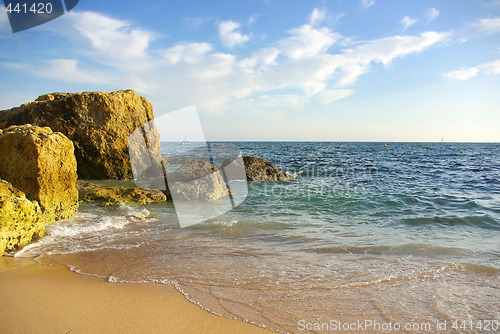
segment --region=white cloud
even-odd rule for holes
[[[276,59],[280,52],[281,51],[274,47],[269,47],[267,48],[263,48],[258,51],[253,53],[251,57],[242,59],[240,62],[240,65],[245,68],[249,68],[252,69],[256,68],[260,68],[264,66],[276,64]]]
[[[446,39],[451,33],[440,33],[431,31],[420,34],[420,36],[397,36],[384,38],[371,41],[357,47],[355,49],[347,50],[346,55],[352,59],[355,59],[357,63],[363,64],[373,62],[371,61],[379,62],[387,66],[395,59],[409,54],[421,52],[433,45]]]
[[[500,74],[500,59],[495,61],[494,61],[481,65],[480,67],[484,74],[492,75],[496,75]]]
[[[471,67],[469,68],[463,68],[445,73],[443,76],[445,78],[451,80],[464,81],[476,76],[479,72],[479,68],[475,67]]]
[[[329,104],[333,102],[347,97],[353,94],[354,92],[353,90],[345,89],[336,89],[332,90],[326,90],[318,94],[318,99],[324,104]]]
[[[248,25],[251,25],[256,22],[259,15],[258,14],[254,14],[250,16],[247,22]]]
[[[173,65],[177,64],[177,63],[182,61],[193,64],[199,62],[203,56],[213,49],[211,45],[207,43],[182,43],[174,46],[168,49],[164,53],[164,57]]]
[[[315,8],[312,12],[309,17],[309,21],[310,25],[315,26],[320,25],[327,17],[327,15],[326,10],[321,10],[317,8]]]
[[[375,3],[375,1],[373,0],[362,0],[361,3],[362,8],[366,9],[374,5]]]
[[[417,20],[408,16],[404,16],[402,20],[400,22],[403,26],[403,32],[405,31],[411,26],[417,22]]]
[[[220,23],[218,28],[219,32],[219,36],[221,40],[228,48],[232,48],[237,45],[242,44],[248,41],[251,38],[247,35],[242,34],[238,29],[242,26],[238,23],[230,20],[228,21],[224,21]]]
[[[440,14],[440,11],[433,7],[429,8],[426,11],[427,22],[430,22],[437,18]]]
[[[149,43],[156,34],[135,27],[131,24],[95,13],[86,12],[73,15],[66,21],[60,19],[61,24],[70,25],[59,34],[82,43],[73,51],[80,54],[77,59],[57,59],[50,63],[41,62],[31,65],[29,73],[63,81],[105,83],[119,88],[130,87],[147,96],[155,106],[155,112],[164,112],[174,110],[190,105],[196,105],[199,111],[213,113],[246,110],[250,114],[256,110],[272,112],[275,118],[284,113],[305,108],[311,103],[329,104],[354,94],[354,89],[348,89],[361,75],[369,71],[374,63],[391,64],[395,59],[420,52],[446,39],[448,33],[426,32],[416,36],[396,36],[362,42],[349,49],[341,50],[330,48],[346,38],[326,27],[318,27],[307,24],[289,30],[287,37],[273,41],[268,39],[263,47],[257,48],[248,56],[241,57],[235,52],[222,52],[208,42],[181,42],[164,49],[154,49]],[[243,43],[250,38],[241,34],[238,23],[226,21],[218,27],[230,47]],[[312,23],[324,22],[322,14],[313,11],[310,17]],[[88,24],[98,24],[89,30],[84,29]],[[63,34],[75,27],[71,36]],[[95,63],[100,65],[99,70],[95,70]],[[94,71],[86,71],[90,66]],[[27,70],[19,68],[19,72]]]
[[[494,61],[482,64],[478,66],[466,68],[462,68],[448,72],[442,75],[445,78],[451,80],[464,81],[474,77],[480,74],[489,75],[496,75],[500,74],[500,59]]]
[[[332,46],[341,36],[337,33],[332,32],[331,30],[325,27],[321,28],[315,28],[307,24],[300,27],[289,30],[288,33],[292,36],[281,40],[277,44],[279,49],[288,57],[293,59],[297,59],[315,56],[317,54],[326,52],[330,46]]]
[[[473,24],[473,27],[479,31],[480,32],[488,34],[492,34],[495,33],[500,32],[500,17],[495,17],[497,18],[488,18],[482,19],[479,21]]]
[[[339,20],[345,16],[345,13],[330,13],[325,9],[323,9],[315,8],[311,13],[309,16],[309,25],[315,27],[321,26],[322,24],[330,27],[336,24]]]
[[[38,64],[8,63],[1,63],[1,65],[12,69],[18,69],[36,76],[46,78],[58,80],[66,82],[89,83],[94,84],[111,84],[111,81],[104,74],[94,71],[83,70],[78,67],[78,61],[74,59],[57,59],[44,62],[42,66]]]
[[[154,34],[148,31],[138,28],[133,28],[129,22],[121,20],[114,19],[98,13],[90,12],[69,12],[67,15],[73,27],[85,38],[91,43],[94,52],[99,53],[102,62],[105,62],[110,65],[115,65],[120,67],[124,65],[131,67],[137,67],[141,64],[145,64],[145,59],[150,42],[154,39]]]
[[[232,71],[235,60],[235,56],[228,54],[220,53],[216,53],[208,56],[206,61],[210,66],[203,70],[199,72],[200,78],[204,80],[211,80],[229,75]]]

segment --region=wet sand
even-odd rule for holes
[[[273,333],[256,326],[211,314],[188,301],[171,286],[151,283],[132,284],[128,283],[110,283],[101,278],[76,274],[63,267],[43,266],[30,259],[23,259],[0,257],[0,299],[3,305],[0,315],[0,326],[2,334],[17,333],[190,333]]]

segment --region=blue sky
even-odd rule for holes
[[[207,140],[297,140],[404,141],[481,141],[500,142],[500,0],[420,1],[345,0],[329,1],[239,0],[215,2],[203,1],[81,1],[70,13],[45,24],[16,34],[11,33],[4,6],[0,5],[0,109],[10,108],[32,100],[42,94],[57,91],[109,91],[131,88],[151,101],[157,115],[196,105]]]

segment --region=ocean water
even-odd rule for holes
[[[391,324],[394,333],[500,333],[500,144],[439,143],[382,143],[242,142],[236,144],[244,154],[265,158],[295,176],[295,180],[283,183],[250,183],[246,200],[233,210],[201,224],[180,229],[173,205],[101,207],[83,203],[76,218],[55,223],[48,228],[47,235],[18,252],[15,256],[32,257],[44,264],[63,265],[79,273],[103,277],[112,282],[154,282],[173,285],[191,301],[210,312],[260,325],[278,332],[303,333],[383,332]],[[341,327],[359,321],[372,321],[365,328]],[[131,181],[117,182],[100,182],[109,185],[130,185]],[[172,153],[168,146],[163,146],[164,154]],[[314,322],[324,327],[314,328]]]

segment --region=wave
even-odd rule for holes
[[[449,255],[465,256],[470,255],[471,252],[465,249],[453,247],[447,247],[424,244],[402,244],[404,245],[388,246],[378,246],[356,247],[320,247],[311,249],[310,251],[317,253],[359,254],[374,255],[414,255],[418,256]]]
[[[139,209],[133,208],[126,205],[121,205],[114,210],[121,215],[105,216],[101,214],[78,212],[75,218],[62,220],[46,227],[46,234],[35,242],[28,245],[18,251],[13,255],[16,257],[35,257],[45,254],[64,254],[91,250],[98,248],[115,247],[119,249],[128,247],[130,245],[112,246],[114,239],[120,240],[115,236],[116,232],[122,230],[127,226],[132,223],[147,221],[150,212],[145,208]]]
[[[500,230],[500,223],[488,215],[483,215],[476,216],[454,217],[438,217],[440,216],[430,217],[408,218],[401,220],[404,224],[412,226],[434,225],[443,226],[454,226],[461,225],[478,227],[488,229]]]

